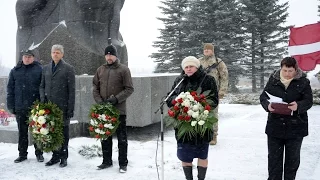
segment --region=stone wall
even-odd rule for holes
[[[176,74],[172,75],[157,75],[145,77],[133,77],[134,93],[128,98],[127,103],[127,126],[143,127],[160,121],[160,113],[155,114],[154,112],[159,108],[162,99],[170,90],[174,80],[176,78]],[[87,75],[76,76],[76,94],[75,117],[71,120],[76,120],[80,123],[85,123],[89,121],[88,115],[90,107],[94,102],[92,94],[92,80],[93,76]],[[0,103],[6,103],[6,89],[8,77],[0,77]],[[164,114],[166,113],[167,107],[164,105],[165,109]]]
[[[167,75],[163,76],[159,75],[144,77],[133,77],[134,92],[127,101],[127,126],[138,127],[142,127],[156,123],[161,121],[160,111],[156,115],[155,113],[159,107],[162,99],[170,90],[173,83],[177,75]],[[70,128],[70,138],[82,136],[89,137],[88,126],[89,118],[88,116],[90,107],[94,102],[92,94],[92,80],[93,76],[87,76],[83,75],[81,76],[76,76],[76,94],[75,117],[71,119]],[[14,121],[8,126],[4,126],[0,125],[0,142],[9,143],[18,143],[18,131],[16,123]],[[0,106],[2,103],[6,104],[6,89],[8,77],[0,77]],[[29,135],[29,145],[32,145],[31,135]],[[164,107],[164,115],[166,114],[167,110],[166,104]],[[6,110],[6,105],[4,107]]]

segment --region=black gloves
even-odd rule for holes
[[[67,119],[71,119],[74,115],[74,113],[72,112],[68,112],[67,115]]]
[[[118,102],[117,98],[114,96],[112,96],[105,101],[108,102],[112,104],[112,105],[116,105]]]
[[[47,103],[48,101],[46,95],[44,98],[40,98],[40,102],[43,103]]]
[[[106,102],[102,101],[101,102],[97,102],[97,104],[104,104]]]

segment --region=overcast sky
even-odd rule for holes
[[[127,45],[129,58],[129,67],[133,69],[136,72],[144,73],[151,72],[153,66],[153,62],[148,56],[155,51],[152,46],[152,42],[160,35],[157,29],[161,27],[161,22],[155,18],[161,15],[160,10],[156,7],[160,5],[160,0],[126,0],[121,13],[121,19],[120,32],[122,33],[124,40]],[[2,60],[2,64],[10,68],[15,65],[15,39],[17,26],[15,12],[15,4],[16,0],[1,0],[0,5],[0,21],[2,25],[0,29],[0,57]],[[306,24],[315,23],[320,20],[320,18],[317,14],[317,5],[320,4],[317,0],[289,0],[289,16],[287,21],[288,25],[302,26]],[[285,0],[281,0],[281,2],[285,2]]]

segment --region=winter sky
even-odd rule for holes
[[[161,16],[161,11],[156,7],[160,5],[160,0],[141,0],[137,1],[127,0],[121,12],[121,20],[120,31],[122,34],[127,45],[129,58],[129,67],[138,73],[142,73],[151,72],[154,65],[152,61],[148,56],[156,50],[152,46],[152,42],[156,40],[159,35],[158,28],[162,28],[162,23],[155,18]],[[2,64],[10,68],[14,66],[15,62],[15,39],[17,26],[15,12],[15,6],[16,0],[1,0],[0,13],[0,21],[2,25],[0,31],[0,37],[1,41],[0,46],[0,59],[2,59]],[[316,23],[320,18],[317,14],[317,7],[320,3],[316,0],[289,0],[289,16],[287,21],[288,25],[301,26],[307,24]],[[288,0],[280,0],[280,2],[284,2]]]

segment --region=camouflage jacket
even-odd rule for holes
[[[315,75],[318,80],[320,81],[320,71]]]
[[[203,57],[199,59],[201,64],[202,65],[204,69],[213,64],[218,62],[219,63],[217,67],[212,69],[211,70],[208,74],[214,77],[216,81],[217,86],[219,93],[219,99],[225,97],[223,96],[227,94],[228,86],[228,72],[227,67],[223,61],[219,58],[216,58],[215,56],[212,56],[208,57]]]

